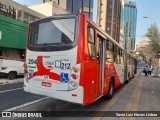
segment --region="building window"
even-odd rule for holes
[[[113,48],[114,45],[111,41],[107,40],[106,41],[106,61],[109,62],[114,62],[114,51],[113,53],[114,50],[114,46]]]
[[[28,23],[29,19],[29,14],[28,13],[24,13],[24,22]]]
[[[28,13],[24,13],[24,17],[25,19],[29,19],[29,14]]]
[[[58,0],[58,5],[60,5],[60,0]]]
[[[34,16],[30,16],[30,22],[31,22],[35,21],[35,17]]]

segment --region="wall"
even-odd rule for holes
[[[4,11],[6,14],[8,10],[9,11],[14,10],[14,12],[16,15],[15,14],[15,19],[16,19],[26,22],[25,18],[24,18],[25,16],[23,15],[27,13],[29,16],[30,19],[30,16],[36,18],[35,20],[37,20],[37,19],[46,17],[46,16],[31,9],[24,5],[22,5],[18,3],[11,0],[0,0],[0,3],[3,4],[3,8],[2,6],[1,11]],[[32,20],[28,20],[28,22],[32,22]],[[6,5],[6,9],[5,7]],[[12,10],[9,10],[10,9]],[[7,17],[7,14],[6,15]]]
[[[55,14],[66,14],[67,12],[67,11],[56,3],[48,2],[40,4],[34,6],[30,6],[29,8],[42,14],[46,16],[51,16]]]
[[[44,3],[42,4],[31,6],[29,8],[40,13],[45,15],[46,16],[52,16],[52,2],[51,4],[47,3]]]
[[[28,24],[24,23],[20,21],[15,20],[7,17],[3,16],[0,15],[0,29],[2,36],[1,34],[0,47],[12,48],[21,49],[25,49],[26,45],[27,34],[28,28]]]

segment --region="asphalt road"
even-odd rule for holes
[[[3,93],[1,93],[2,91],[10,89],[21,88],[23,85],[23,83],[19,83],[10,85],[0,86],[0,99],[2,99],[0,102],[0,110],[3,110],[18,106],[35,101],[34,103],[19,107],[20,108],[13,110],[16,111],[46,111],[50,111],[54,114],[55,110],[57,112],[64,113],[61,111],[71,111],[70,114],[77,117],[64,117],[63,114],[57,118],[58,117],[54,118],[51,119],[60,120],[73,120],[77,119],[92,120],[131,120],[144,120],[149,119],[147,120],[153,119],[152,117],[134,117],[130,118],[122,117],[106,117],[104,110],[105,111],[156,111],[160,111],[160,86],[160,79],[150,76],[139,75],[128,83],[117,89],[112,99],[110,100],[109,100],[104,97],[92,104],[87,106],[81,106],[77,104],[71,103],[64,101],[54,99],[28,93],[25,92],[21,89],[16,90]],[[43,119],[48,120],[50,120],[51,118],[36,118],[39,120]],[[78,117],[80,114],[85,112],[84,117]],[[159,118],[155,117],[154,117],[154,120],[159,120]],[[19,120],[19,118],[13,118],[11,119],[18,120]],[[35,120],[35,118],[29,118],[31,120]],[[27,118],[20,118],[26,120]],[[41,101],[36,101],[39,100]]]
[[[23,91],[23,84],[22,82],[20,83],[16,83],[10,84],[0,85],[0,111],[1,111],[12,108],[13,107],[24,104],[28,102],[29,102],[45,97],[43,96],[37,95],[28,93]]]

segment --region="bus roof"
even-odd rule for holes
[[[80,15],[68,14],[63,14],[55,15],[41,19],[31,23],[29,24],[33,24],[48,20],[49,19],[53,19],[64,18],[77,17],[83,15],[81,16],[85,16],[86,19],[100,32],[109,39],[120,48],[124,51],[127,51],[122,47],[109,35],[100,27],[93,21],[87,16],[83,13],[78,14]],[[133,57],[133,55],[131,53],[127,52],[129,54]]]

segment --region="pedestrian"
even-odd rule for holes
[[[150,65],[149,70],[149,75],[153,74],[152,73],[152,67]]]
[[[145,73],[145,76],[148,76],[149,69],[147,65],[146,67],[145,67],[143,72]]]

